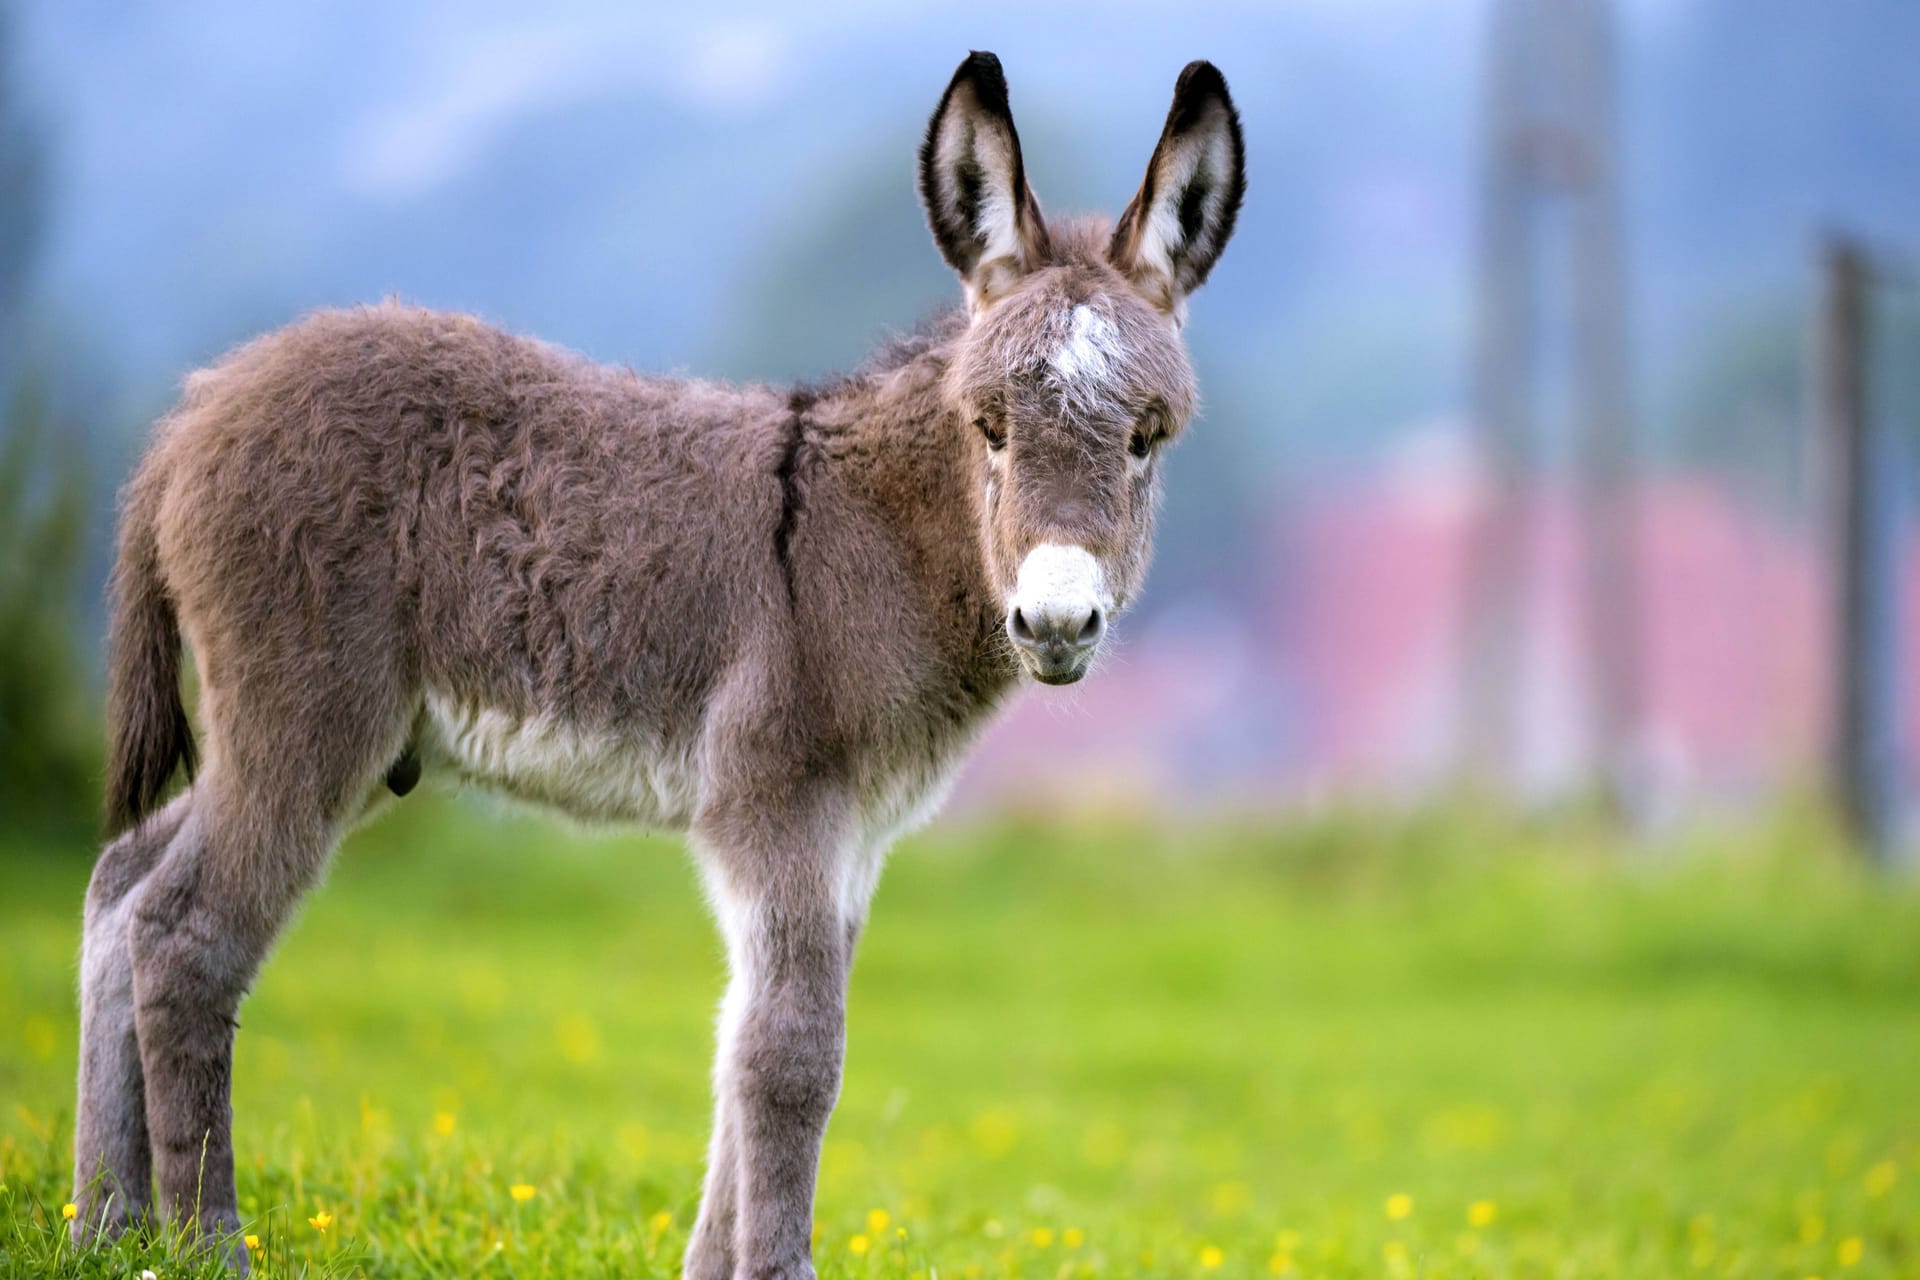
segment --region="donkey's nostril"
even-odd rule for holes
[[[1005,633],[1030,671],[1043,682],[1057,684],[1073,683],[1087,670],[1092,654],[1104,636],[1109,608],[1104,586],[1105,576],[1099,561],[1084,548],[1044,543],[1031,551],[1021,563],[1005,620]]]
[[[1090,602],[1079,604],[1061,605],[1048,603],[1035,606],[1017,605],[1010,609],[1006,622],[1008,634],[1018,646],[1033,652],[1049,654],[1056,659],[1083,654],[1098,644],[1105,632],[1104,611]]]

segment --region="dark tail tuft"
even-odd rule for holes
[[[108,835],[114,836],[136,825],[157,807],[177,767],[183,764],[190,779],[195,766],[195,744],[180,692],[181,639],[175,607],[160,574],[155,524],[159,487],[143,476],[133,482],[122,518],[118,558],[113,572],[107,704],[110,744],[106,799]]]

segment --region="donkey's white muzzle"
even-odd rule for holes
[[[1007,619],[1007,631],[1029,672],[1042,683],[1073,684],[1085,674],[1104,632],[1113,605],[1100,561],[1083,547],[1044,543],[1031,551],[1020,565]]]

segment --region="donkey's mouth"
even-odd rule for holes
[[[1081,680],[1091,668],[1091,657],[1079,661],[1058,663],[1023,658],[1022,666],[1034,680],[1045,685],[1057,687],[1071,685]]]

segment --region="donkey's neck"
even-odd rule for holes
[[[930,657],[953,684],[956,713],[984,712],[1015,684],[1019,671],[1003,634],[1004,605],[989,575],[980,539],[980,463],[972,438],[956,421],[942,391],[951,341],[931,341],[897,364],[868,371],[818,392],[795,393],[803,449],[814,453],[830,484],[843,487],[882,522],[913,586],[915,598],[902,604],[912,610],[939,651]]]

